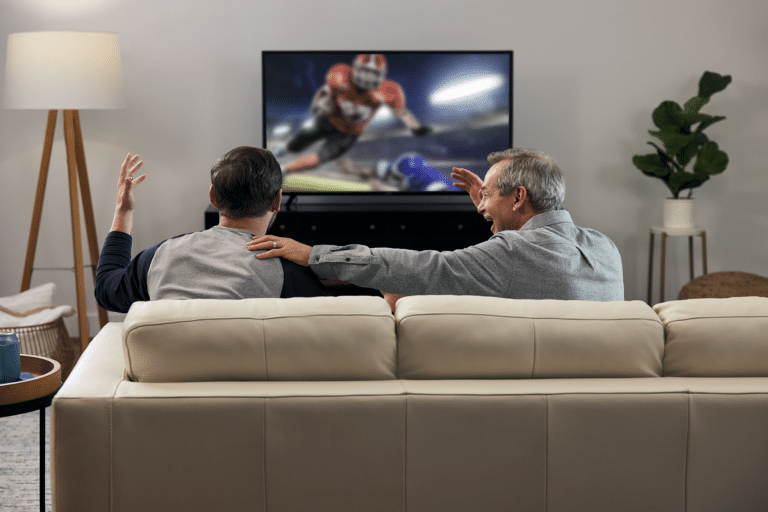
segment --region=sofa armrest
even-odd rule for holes
[[[111,421],[113,396],[120,383],[124,381],[124,368],[121,341],[122,323],[108,323],[89,345],[53,401],[51,424],[51,462],[53,507],[57,510],[110,510],[111,450]],[[88,488],[87,494],[81,491]]]

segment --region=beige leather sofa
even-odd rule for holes
[[[93,341],[54,400],[52,427],[53,504],[57,512],[81,511],[408,511],[622,511],[755,511],[768,509],[768,298],[703,299],[667,302],[652,308],[641,302],[605,303],[513,300],[473,297],[411,297],[400,300],[394,317],[383,299],[370,297],[341,298],[165,301],[135,304],[123,323],[109,323]]]

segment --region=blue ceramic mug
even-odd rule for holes
[[[20,377],[20,344],[17,335],[13,332],[0,332],[0,383],[6,383],[18,381]]]

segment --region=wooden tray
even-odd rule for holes
[[[59,362],[45,357],[22,354],[20,357],[21,371],[31,373],[35,378],[0,385],[0,406],[25,402],[46,396],[55,392],[61,387],[61,366]]]

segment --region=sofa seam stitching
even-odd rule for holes
[[[646,321],[660,324],[664,324],[660,318],[648,318],[626,317],[613,318],[607,317],[591,318],[556,316],[532,315],[512,315],[484,313],[460,312],[427,312],[423,313],[406,313],[399,321],[401,322],[411,317],[424,316],[480,316],[498,318],[521,319],[548,320],[579,321],[586,321],[590,322],[595,321]],[[749,318],[766,318],[764,317],[754,317],[750,316]],[[701,317],[704,318],[712,318],[710,317]]]
[[[262,338],[263,346],[264,360],[265,380],[269,381],[269,375],[267,355],[267,348],[266,331],[265,322],[261,320],[262,330]]]
[[[727,316],[699,316],[686,318],[674,319],[664,322],[664,327],[674,323],[690,321],[701,320],[717,320],[740,319],[748,318],[751,319],[768,319],[768,316],[764,315],[731,315]]]
[[[531,372],[531,380],[535,377],[536,373],[537,355],[538,352],[537,347],[538,344],[536,334],[536,323],[534,319],[530,319],[532,326],[533,334],[532,332],[533,338],[533,362]]]
[[[683,496],[683,510],[688,510],[688,504],[687,500],[688,496],[688,487],[689,465],[691,434],[691,420],[692,394],[689,388],[686,393],[688,398],[687,417],[687,437],[686,442],[685,465],[683,487],[684,491]]]
[[[327,317],[349,317],[390,318],[392,313],[311,313],[298,315],[286,313],[285,314],[261,317],[244,315],[222,316],[218,316],[204,315],[180,319],[168,320],[138,321],[129,327],[127,332],[144,327],[163,325],[172,325],[202,320],[208,321],[247,320],[261,321],[273,319]]]
[[[407,469],[408,465],[408,432],[409,428],[408,421],[409,399],[409,395],[405,389],[404,384],[400,383],[403,392],[404,410],[404,418],[405,422],[404,429],[404,439],[403,462],[403,508],[404,512],[407,512],[408,508],[407,492],[408,486],[407,484],[408,480],[408,473]]]
[[[262,461],[263,473],[263,481],[264,495],[263,499],[264,507],[264,511],[269,510],[267,506],[267,496],[268,492],[267,481],[267,414],[267,397],[262,397],[261,400],[263,404],[263,441],[262,439],[263,447]]]
[[[544,510],[548,511],[548,498],[549,476],[549,455],[550,427],[549,423],[550,403],[550,395],[544,395],[546,404],[545,411],[545,429],[546,434],[545,439],[545,455],[544,462],[545,466],[544,493]]]

